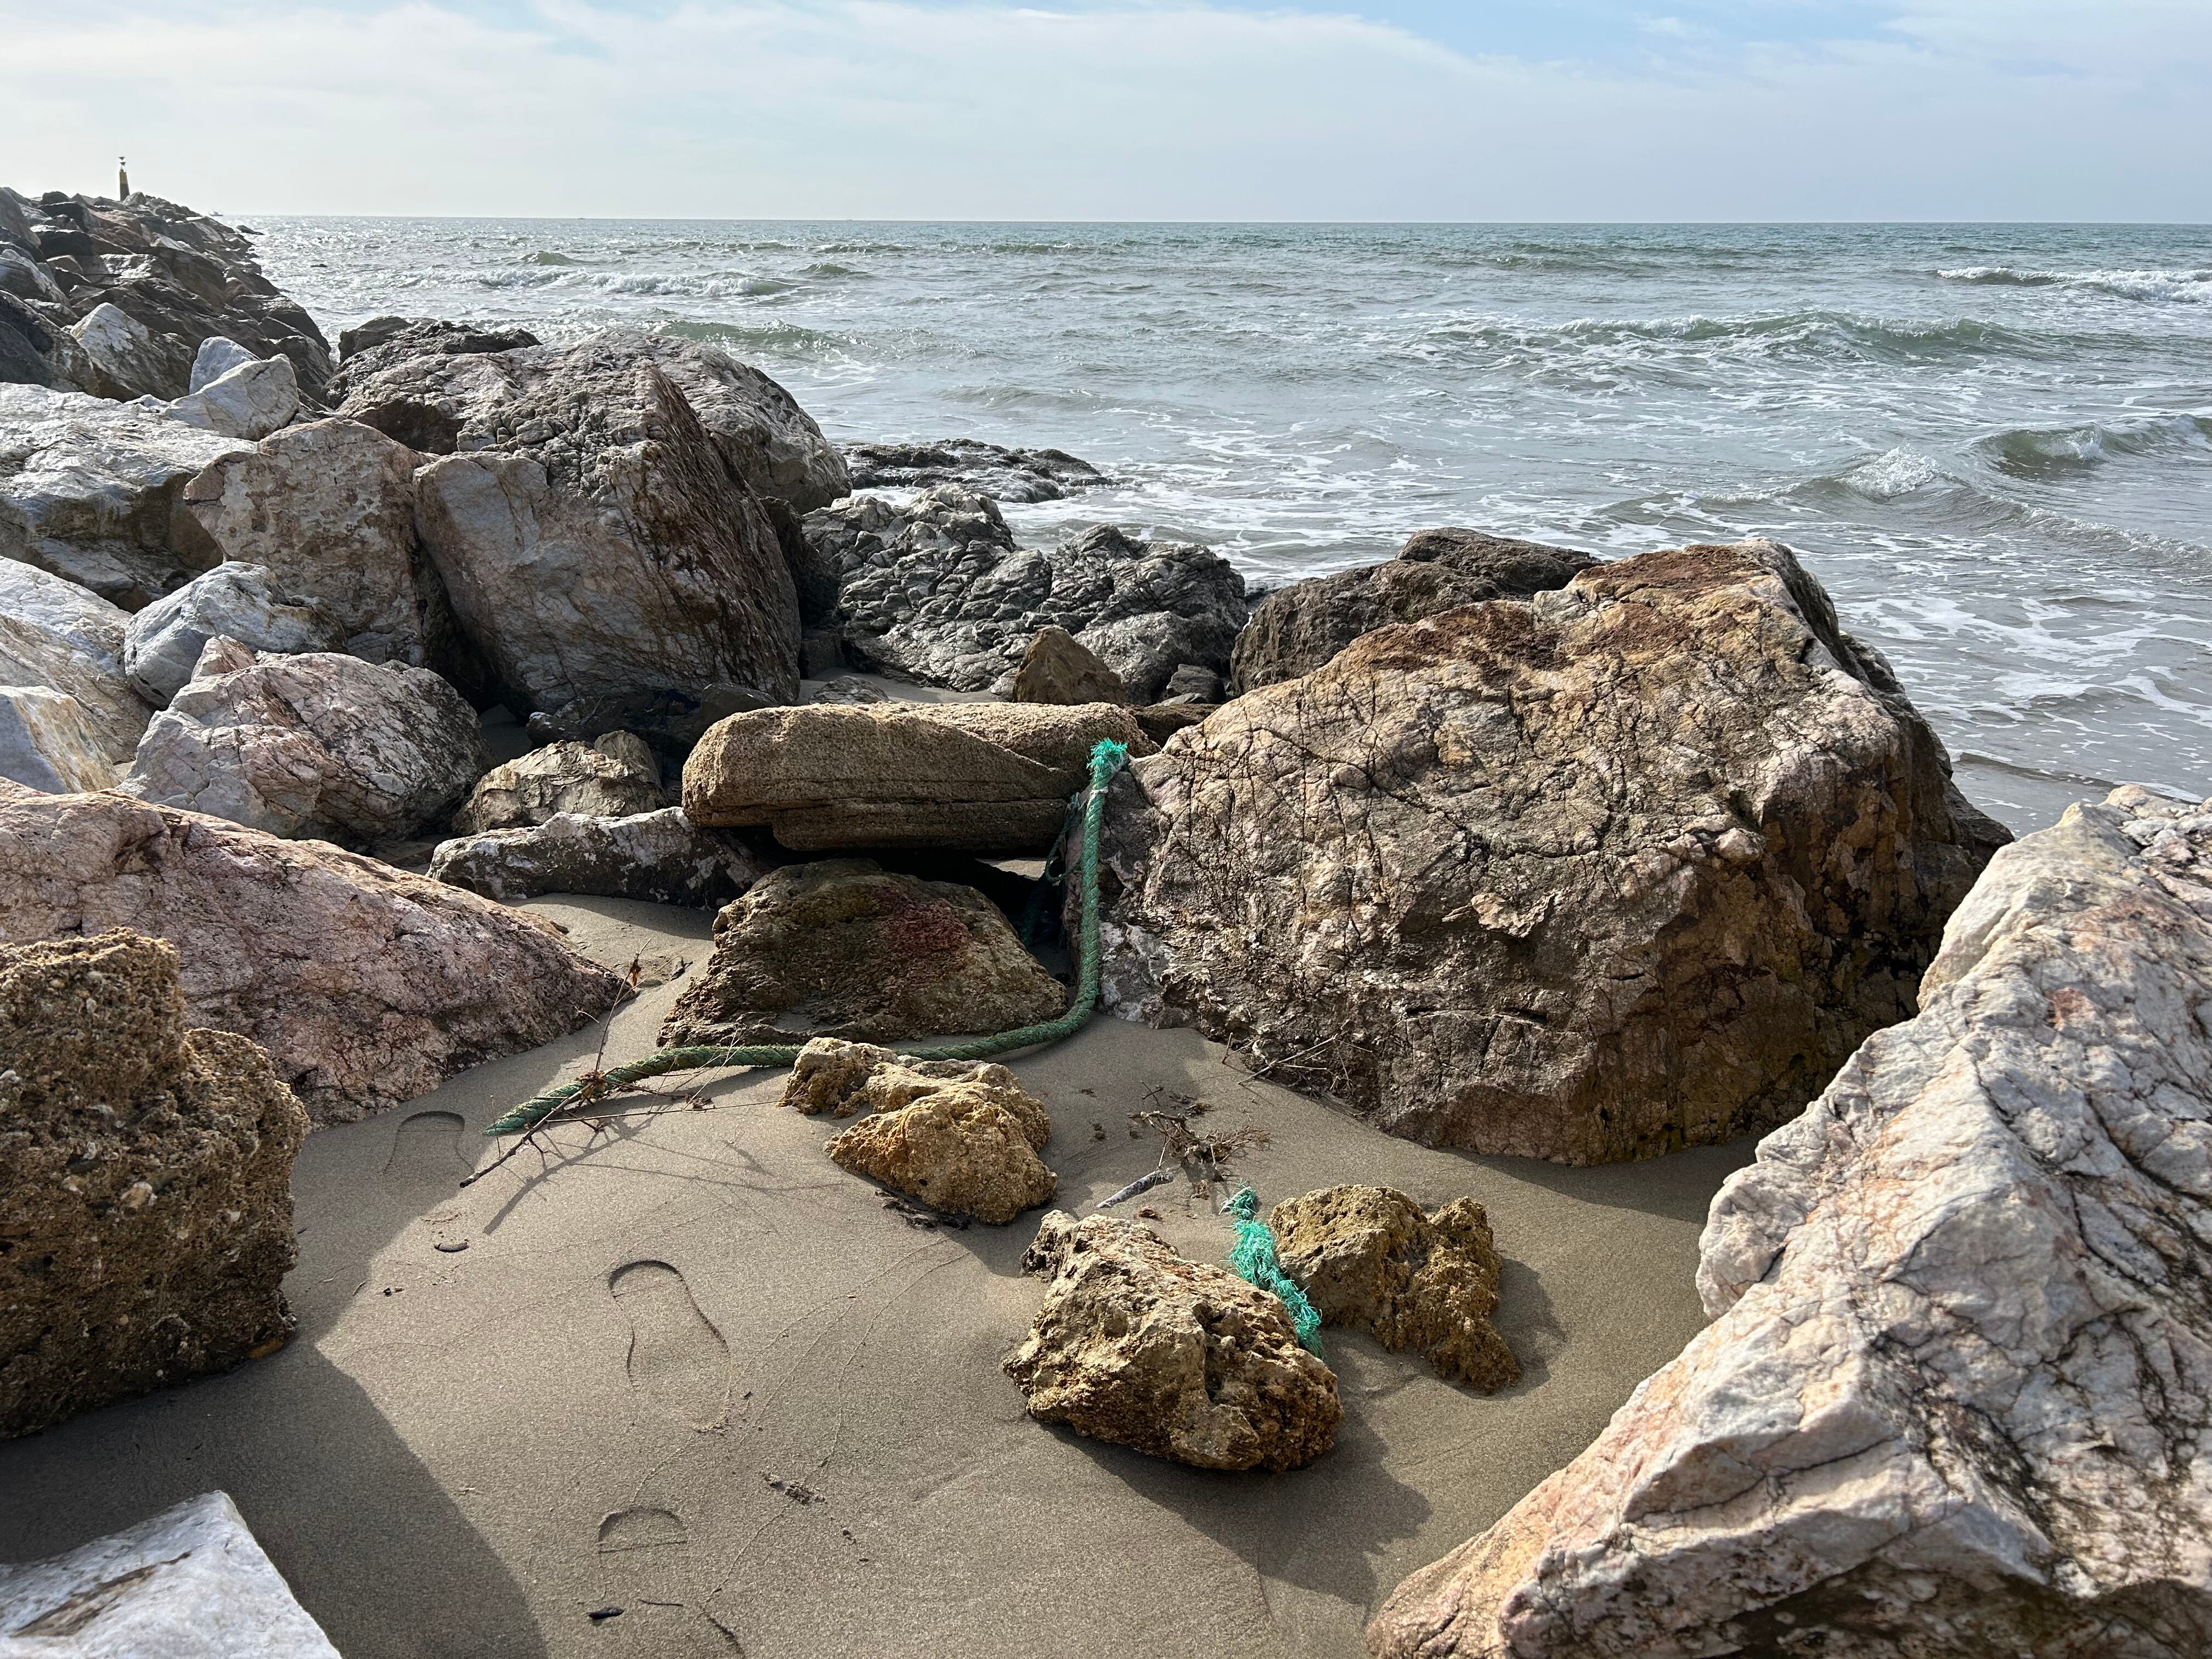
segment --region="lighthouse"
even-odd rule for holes
[[[127,172],[127,158],[118,155],[118,200],[126,201],[131,193]]]

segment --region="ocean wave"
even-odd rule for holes
[[[1935,320],[1887,319],[1838,311],[1812,310],[1736,319],[1701,316],[1646,319],[1583,318],[1556,325],[1537,325],[1498,319],[1452,319],[1429,328],[1426,339],[1436,343],[1538,353],[1612,349],[1630,353],[1648,347],[1735,349],[1761,356],[1908,364],[1939,363],[1993,357],[2041,356],[2066,343],[2063,339],[1972,319]]]
[[[526,256],[523,263],[538,266],[577,266],[581,262],[559,252],[538,249]]]
[[[872,279],[874,273],[832,261],[817,261],[801,268],[799,275],[814,279]]]
[[[655,332],[704,343],[741,349],[771,350],[793,356],[823,356],[846,354],[855,343],[848,337],[794,325],[750,325],[719,322],[678,319],[658,325]]]
[[[1987,266],[1938,269],[1934,275],[1946,281],[1979,286],[2057,287],[2094,289],[2130,300],[2212,304],[2212,269],[2161,270],[2158,269],[2117,270],[2062,272]]]
[[[2058,477],[2100,465],[2123,457],[2165,454],[2212,453],[2212,416],[2177,412],[2130,422],[2091,422],[2061,428],[2009,429],[1983,438],[1974,447],[1995,470],[2008,476],[2030,479]]]

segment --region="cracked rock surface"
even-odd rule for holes
[[[1091,465],[1057,449],[1011,448],[975,439],[957,438],[934,442],[857,442],[842,446],[852,489],[878,488],[919,489],[950,482],[998,501],[1024,504],[1062,499],[1071,491],[1101,485],[1108,479]]]
[[[281,1283],[295,1259],[289,1174],[308,1119],[257,1044],[228,1032],[188,1029],[173,946],[120,928],[92,937],[0,945],[0,1166],[7,1170],[6,1248],[0,1250],[0,1437],[31,1432],[97,1406],[229,1367],[293,1331]]]
[[[1366,635],[1315,673],[1243,696],[1115,780],[1107,811],[1103,1000],[1126,1017],[1193,1024],[1268,1064],[1278,1080],[1336,1093],[1386,1129],[1429,1144],[1585,1164],[1644,1157],[1771,1127],[1801,1109],[1869,1033],[1906,1018],[1944,922],[2005,832],[1958,795],[1945,752],[1879,657],[1840,629],[1826,593],[1784,546],[1751,542],[1661,551],[1593,568],[1533,602],[1495,601]]]
[[[587,742],[565,738],[494,768],[477,780],[467,800],[453,817],[457,836],[544,823],[558,813],[603,817],[622,817],[661,811],[670,803],[661,786],[659,763],[647,744],[632,733],[612,731]]]
[[[457,836],[437,846],[428,871],[431,877],[505,902],[548,893],[609,896],[693,907],[721,904],[745,891],[769,866],[769,860],[731,835],[692,825],[675,806],[625,816],[595,816],[563,811],[537,823]]]
[[[2045,1659],[2180,1659],[2212,1650],[2212,1314],[2204,1253],[2212,1232],[2212,805],[2185,806],[2128,787],[2000,852],[1948,926],[1916,1018],[1872,1036],[1803,1116],[1771,1135],[1716,1197],[1702,1242],[1698,1285],[1713,1322],[1640,1389],[1593,1445],[1484,1534],[1401,1585],[1369,1630],[1373,1653],[1427,1659],[1670,1659],[1732,1652],[1878,1659],[2019,1654]]]
[[[804,1115],[842,1116],[898,1110],[926,1095],[957,1085],[992,1098],[1016,1119],[1030,1146],[1041,1150],[1051,1136],[1051,1120],[1047,1108],[1024,1088],[1009,1067],[993,1062],[923,1060],[878,1045],[818,1037],[805,1043],[796,1060],[779,1103]]]
[[[826,1144],[825,1151],[839,1166],[957,1217],[970,1217],[994,1225],[1008,1224],[1022,1212],[1047,1201],[1058,1189],[1058,1177],[1036,1155],[1051,1132],[1042,1105],[1030,1100],[1030,1111],[1018,1116],[997,1085],[969,1080],[915,1079],[927,1085],[911,1091],[906,1103],[877,1108]]]
[[[1022,1389],[1031,1417],[1201,1469],[1289,1471],[1329,1451],[1342,1413],[1334,1373],[1300,1346],[1282,1302],[1222,1267],[1187,1260],[1141,1223],[1055,1211],[1045,1216],[1022,1265],[1049,1282],[1046,1297],[1027,1338],[1002,1366]]]

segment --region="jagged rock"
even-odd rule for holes
[[[467,892],[319,842],[286,841],[209,817],[149,805],[117,793],[49,795],[0,782],[0,940],[21,942],[125,927],[168,939],[179,949],[186,1021],[252,1037],[318,1121],[349,1121],[425,1094],[457,1073],[485,1060],[538,1046],[605,1013],[619,982],[615,975],[568,950],[551,927]]]
[[[183,1502],[139,1524],[44,1560],[0,1567],[0,1626],[22,1639],[10,1644],[18,1652],[67,1659],[133,1656],[164,1659],[339,1659],[319,1624],[301,1607],[225,1493],[212,1492]]]
[[[294,1327],[281,1285],[295,1258],[289,1175],[308,1121],[256,1044],[228,1032],[187,1030],[173,947],[120,929],[90,938],[0,945],[0,1166],[8,1170],[7,1249],[0,1254],[0,1437],[36,1431],[94,1407],[226,1368],[289,1337]]]
[[[1232,654],[1229,683],[1240,693],[1292,678],[1317,669],[1361,635],[1382,627],[1416,622],[1462,605],[1502,599],[1528,599],[1540,592],[1559,589],[1596,561],[1579,552],[1457,528],[1417,532],[1392,561],[1301,581],[1270,593],[1255,606]]]
[[[836,678],[823,686],[808,699],[811,703],[830,705],[860,705],[878,704],[895,701],[888,693],[865,681],[849,676]]]
[[[1368,1632],[1373,1653],[1427,1659],[1673,1659],[1720,1653],[2180,1659],[2212,1650],[2212,1326],[2203,1265],[2212,1209],[2206,1163],[2212,1053],[2202,1000],[2212,977],[2212,804],[2193,808],[2125,788],[1999,853],[1950,922],[1914,1019],[1873,1036],[1805,1114],[1771,1136],[1717,1196],[1702,1243],[1699,1286],[1714,1322],[1633,1395],[1591,1447],[1483,1534],[1401,1584]]]
[[[235,368],[262,361],[251,351],[228,338],[218,336],[202,340],[195,354],[189,378],[188,393],[196,393]]]
[[[101,302],[81,318],[70,331],[82,350],[89,374],[84,389],[109,399],[130,399],[146,395],[162,399],[175,393],[163,389],[173,382],[170,351],[165,350],[147,328],[112,303]]]
[[[732,836],[691,825],[678,808],[617,817],[556,813],[541,824],[474,834],[444,842],[435,849],[428,872],[434,878],[507,902],[548,893],[609,896],[693,907],[722,904],[744,892],[771,866],[768,860]]]
[[[451,686],[429,671],[323,653],[264,655],[219,637],[206,648],[194,677],[149,724],[121,791],[141,800],[209,814],[276,835],[360,844],[408,836],[445,816],[490,765],[475,714]]]
[[[1342,1410],[1333,1371],[1301,1346],[1281,1301],[1223,1268],[1182,1258],[1149,1229],[1132,1221],[1053,1212],[1045,1217],[1022,1265],[1050,1284],[1027,1340],[1002,1366],[1023,1389],[1030,1415],[1093,1437],[1203,1468],[1289,1470],[1329,1451]]]
[[[1046,854],[1060,831],[1070,796],[1087,784],[1091,749],[1102,738],[1127,743],[1139,755],[1152,748],[1127,710],[1103,703],[1082,706],[882,702],[858,706],[821,703],[741,714],[711,728],[684,765],[684,811],[696,823],[720,827],[767,826],[784,847],[804,851],[921,846],[1007,857]]]
[[[932,443],[852,443],[842,446],[842,455],[850,476],[850,488],[924,489],[951,483],[998,501],[1024,504],[1062,499],[1071,491],[1103,485],[1109,481],[1092,465],[1059,450],[1010,448],[973,439],[956,439]]]
[[[107,788],[133,753],[152,710],[125,683],[119,659],[127,614],[76,585],[21,562],[0,560],[0,776],[44,791]]]
[[[169,418],[226,435],[257,441],[290,422],[300,406],[297,375],[289,360],[282,356],[240,364],[169,404]]]
[[[1193,663],[1180,665],[1169,678],[1162,691],[1163,702],[1212,708],[1224,701],[1225,687],[1221,673]]]
[[[183,505],[222,558],[264,569],[276,587],[311,600],[340,621],[348,655],[433,669],[473,695],[484,674],[473,647],[463,638],[445,588],[416,536],[413,474],[422,458],[367,426],[335,418],[296,425],[223,457],[189,482]]]
[[[191,678],[208,641],[217,635],[233,639],[257,652],[318,653],[340,649],[347,635],[337,619],[314,604],[300,602],[277,590],[264,568],[226,562],[129,617],[121,653],[123,671],[132,690],[156,707],[163,707]]]
[[[1057,1176],[1041,1162],[1024,1127],[989,1091],[971,1084],[954,1083],[920,1094],[910,1104],[868,1115],[827,1143],[824,1150],[840,1167],[949,1213],[1000,1225],[1051,1198],[1057,1190]]]
[[[807,516],[805,536],[840,573],[839,628],[850,650],[884,671],[911,680],[961,690],[986,690],[1014,671],[1034,634],[1048,624],[1064,628],[1122,677],[1132,702],[1151,702],[1182,662],[1223,667],[1247,615],[1242,580],[1227,562],[1206,549],[1188,544],[1135,541],[1109,525],[1097,527],[1052,550],[1018,550],[994,501],[956,485],[939,485],[897,508],[878,497],[861,496]]]
[[[1914,988],[1949,913],[2005,833],[1957,795],[1945,753],[1879,657],[1841,631],[1825,592],[1777,543],[1662,550],[1584,572],[1560,593],[1475,605],[1364,636],[1313,674],[1244,695],[1117,780],[1107,812],[1104,999],[1128,1016],[1192,1023],[1269,1064],[1277,1079],[1335,1092],[1391,1132],[1433,1145],[1585,1163],[1641,1157],[1771,1127],[1797,1112],[1869,1032],[1911,1015]]]
[[[326,387],[326,398],[334,405],[343,402],[377,375],[412,356],[488,354],[541,344],[537,336],[525,330],[490,330],[476,325],[428,319],[411,319],[389,316],[373,319],[340,334],[341,364]],[[410,439],[401,440],[429,453],[450,453],[434,445],[413,445]]]
[[[1014,702],[1066,705],[1127,702],[1127,692],[1120,675],[1062,629],[1049,625],[1034,635],[1013,677],[1010,695]]]
[[[649,348],[653,359],[685,395],[732,470],[758,495],[786,504],[794,515],[802,515],[849,495],[853,488],[844,460],[787,390],[769,376],[714,346],[663,337],[632,336]]]
[[[799,623],[795,592],[773,528],[749,489],[731,473],[683,393],[657,366],[651,337],[613,330],[568,347],[527,347],[498,353],[411,355],[356,386],[341,410],[426,450],[447,450],[416,475],[416,522],[466,630],[483,650],[511,709],[554,711],[581,697],[686,692],[730,682],[782,700],[796,696]]]
[[[534,750],[492,769],[477,781],[466,803],[453,817],[457,836],[544,823],[558,813],[611,819],[657,811],[670,804],[661,786],[659,763],[647,744],[630,732],[605,732],[588,744],[571,738]]]
[[[1472,1199],[1461,1199],[1425,1215],[1419,1203],[1394,1188],[1340,1184],[1275,1205],[1269,1218],[1282,1267],[1304,1291],[1326,1324],[1364,1330],[1387,1348],[1420,1353],[1439,1376],[1488,1393],[1519,1380],[1520,1370],[1507,1344],[1492,1326],[1502,1268],[1486,1210]]]
[[[18,299],[58,304],[64,297],[59,286],[38,261],[34,253],[0,244],[0,291]]]
[[[854,859],[788,866],[765,875],[715,918],[714,953],[705,972],[684,991],[661,1030],[663,1046],[785,1042],[815,1034],[878,1042],[974,1031],[997,1032],[1053,1019],[1066,1007],[1066,991],[1027,954],[1003,915],[972,888],[884,872],[872,860]]]
[[[1009,1067],[992,1062],[927,1060],[873,1044],[817,1036],[802,1047],[778,1103],[804,1115],[847,1117],[860,1114],[896,1111],[932,1093],[957,1086],[969,1097],[989,1099],[1010,1113],[1032,1149],[1042,1150],[1053,1131],[1048,1108],[1024,1088]]]
[[[1216,705],[1189,703],[1162,703],[1151,705],[1133,710],[1133,716],[1147,738],[1155,744],[1164,744],[1175,732],[1201,723],[1213,712]]]
[[[0,385],[0,558],[19,560],[71,580],[128,611],[136,611],[222,558],[180,501],[187,483],[213,460],[246,447],[240,441],[191,428],[139,406],[27,385]]]

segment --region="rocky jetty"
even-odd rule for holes
[[[1108,477],[1089,464],[1057,449],[1010,448],[975,439],[954,439],[934,442],[898,443],[852,443],[841,447],[853,489],[872,488],[920,490],[950,483],[996,501],[1025,504],[1062,499],[1072,492],[1105,484]]]
[[[2197,1012],[2212,975],[2212,803],[2193,808],[2126,788],[2000,852],[1953,918],[1923,984],[1919,1014],[1870,1038],[1802,1117],[1773,1134],[1713,1201],[1698,1279],[1712,1323],[1633,1396],[1593,1445],[1482,1535],[1399,1587],[1368,1632],[1376,1656],[1669,1659],[1721,1652],[2124,1656],[2183,1659],[2212,1643],[2212,1326],[2201,1267],[2212,1210],[2204,1152],[2212,1091],[2212,1036]]]
[[[477,896],[319,842],[287,841],[216,818],[139,802],[118,794],[46,794],[0,783],[0,941],[23,942],[130,927],[175,945],[188,1022],[252,1037],[318,1121],[349,1121],[422,1095],[469,1065],[541,1044],[605,1014],[619,984],[616,975],[571,951],[549,927]]]
[[[464,835],[438,844],[429,865],[429,876],[499,901],[512,902],[548,893],[614,897],[690,907],[720,905],[746,891],[775,861],[732,836],[693,825],[676,806],[624,816],[596,816],[562,811],[530,825]]]
[[[1820,585],[1777,543],[1658,551],[1589,570],[1531,603],[1492,602],[1365,635],[1313,674],[1246,695],[1117,780],[1108,816],[1109,860],[1121,879],[1107,914],[1105,998],[1128,1017],[1193,1023],[1304,1086],[1334,1091],[1391,1132],[1433,1144],[1583,1163],[1638,1158],[1771,1127],[1802,1109],[1867,1034],[1912,1014],[1914,989],[1948,915],[2004,835],[1951,786],[1948,757],[1880,658],[1843,632]]]
[[[1066,629],[1121,676],[1132,702],[1153,702],[1177,668],[1187,663],[1223,671],[1247,613],[1243,580],[1225,561],[1200,546],[1133,539],[1111,526],[1100,526],[1050,550],[1018,550],[994,501],[956,484],[933,487],[901,507],[870,495],[807,515],[804,533],[839,578],[836,626],[849,653],[900,678],[966,691],[990,689],[1013,674],[1036,632],[1048,625]]]
[[[766,875],[715,918],[714,956],[704,973],[686,988],[660,1033],[664,1045],[787,1043],[815,1034],[878,1042],[935,1035],[1007,1030],[1051,1019],[1065,1010],[1067,993],[1024,949],[1003,915],[974,889],[884,871],[871,860],[846,859],[787,866]]]
[[[94,1407],[222,1370],[282,1345],[294,1328],[281,1283],[295,1260],[289,1172],[307,1127],[307,1115],[255,1042],[225,1031],[187,1029],[176,950],[166,943],[120,929],[91,937],[0,945],[0,1166],[7,1170],[3,1250],[0,1250],[0,1437],[39,1431]]]
[[[1003,1364],[1022,1390],[1031,1417],[1201,1469],[1296,1469],[1331,1449],[1343,1411],[1333,1371],[1301,1346],[1281,1301],[1221,1267],[1188,1261],[1140,1223],[1056,1212],[1046,1215],[1023,1261],[1024,1270],[1048,1280],[1048,1294],[1027,1338]]]

